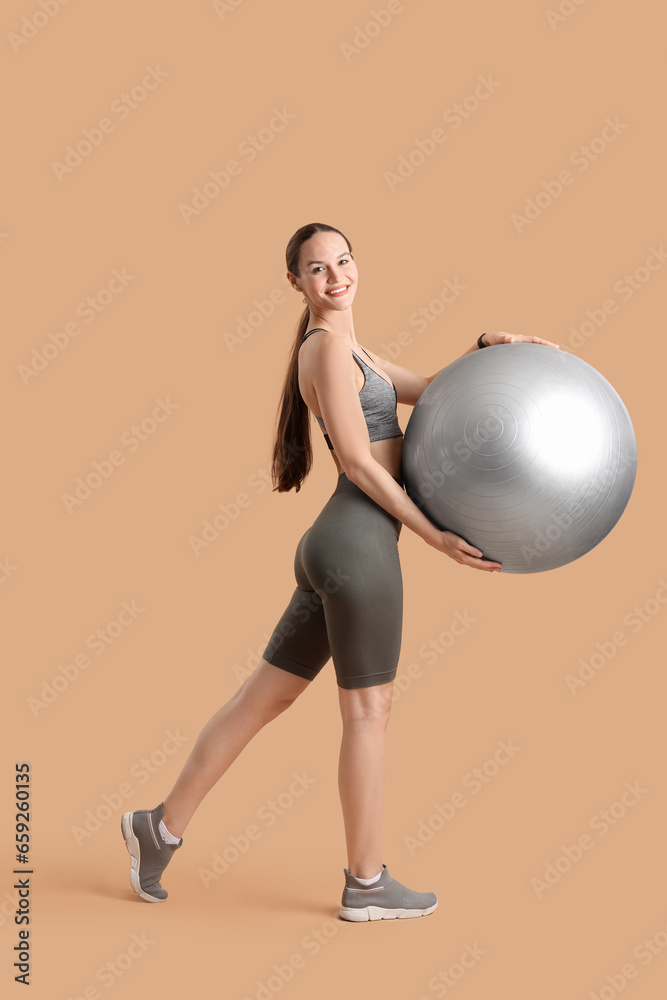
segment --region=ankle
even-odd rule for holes
[[[366,863],[354,865],[348,863],[348,871],[355,877],[361,879],[373,878],[383,871],[383,866],[381,862],[379,863]]]
[[[186,824],[179,822],[176,816],[171,814],[164,808],[163,809],[162,821],[171,835],[179,838],[183,837]]]

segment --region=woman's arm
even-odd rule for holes
[[[560,349],[559,345],[548,340],[536,337],[531,337],[519,335],[512,335],[503,331],[482,334],[484,344],[488,347],[496,344],[505,343],[528,342],[533,342],[542,344]],[[476,342],[472,347],[467,350],[462,357],[479,349]],[[430,381],[436,376],[431,376]]]
[[[414,406],[428,384],[434,380],[447,365],[429,377],[421,375],[387,360],[381,356],[369,351],[370,356],[377,366],[383,370],[396,386],[398,402]],[[503,331],[483,334],[485,346],[502,343],[523,342],[535,342],[559,348],[559,345],[543,338],[512,335]],[[476,341],[460,358],[479,349]]]
[[[354,361],[345,339],[338,336],[326,336],[311,347],[313,384],[324,423],[340,463],[347,477],[384,509],[432,546],[462,564],[489,571],[500,571],[500,563],[484,559],[480,550],[452,532],[440,530],[431,522],[386,469],[372,455],[368,430],[355,382]],[[416,381],[421,378],[408,371],[407,375]]]

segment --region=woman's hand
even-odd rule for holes
[[[430,544],[439,551],[443,552],[460,564],[487,571],[501,571],[501,563],[484,559],[481,550],[471,545],[459,536],[448,530],[440,530]]]
[[[555,347],[560,349],[560,345],[538,337],[534,337],[518,335],[512,335],[503,331],[496,331],[498,332],[484,333],[483,340],[487,346],[491,346],[495,344],[521,342],[533,342]]]

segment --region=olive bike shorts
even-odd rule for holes
[[[394,681],[397,670],[402,636],[403,590],[398,544],[402,522],[391,515],[341,472],[334,492],[297,544],[294,562],[296,588],[262,655],[270,664],[312,681],[332,656],[338,686],[347,689],[367,687]]]

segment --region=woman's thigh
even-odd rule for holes
[[[403,589],[398,543],[400,524],[359,490],[336,496],[310,528],[303,541],[301,557],[305,574],[321,598],[326,629],[339,687],[352,689],[385,684],[393,680],[396,674],[402,639]]]
[[[341,477],[335,492],[297,544],[294,561],[296,587],[264,650],[263,657],[268,663],[310,681],[319,673],[329,658],[333,657],[338,687],[350,689],[386,684],[395,678],[400,650],[402,630],[403,593],[398,541],[402,525],[345,477]]]

